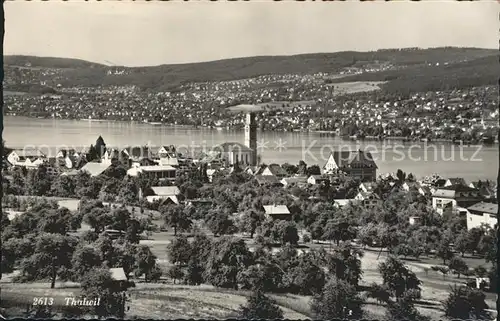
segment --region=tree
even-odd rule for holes
[[[290,243],[288,244],[297,245],[299,238],[297,228],[294,222],[284,221],[278,221],[273,227],[273,235],[283,244]]]
[[[468,232],[465,230],[463,230],[456,238],[454,244],[454,246],[455,250],[462,254],[461,255],[463,258],[465,253],[469,248],[470,246],[469,247]]]
[[[92,228],[94,229],[94,232],[99,234],[101,232],[111,223],[112,219],[111,217],[105,208],[95,207],[85,214],[83,220],[85,222]]]
[[[319,166],[317,165],[313,165],[309,167],[308,167],[306,171],[307,176],[316,175],[321,175],[321,170]]]
[[[362,300],[358,295],[355,287],[342,280],[333,278],[325,285],[322,291],[314,296],[311,303],[311,309],[314,314],[316,319],[362,319]]]
[[[250,233],[250,236],[252,239],[257,228],[261,223],[264,219],[264,216],[256,211],[252,209],[251,210],[245,211],[242,217],[239,219],[238,224],[238,230],[245,232]]]
[[[126,240],[131,243],[137,244],[139,243],[141,238],[141,233],[146,229],[144,228],[149,228],[149,226],[147,222],[143,221],[139,221],[135,219],[132,219],[128,220],[126,232],[125,237]]]
[[[72,271],[74,280],[80,281],[82,277],[92,269],[101,266],[102,262],[99,252],[93,247],[88,245],[84,245],[82,246],[78,246],[73,254],[71,262]]]
[[[474,275],[475,275],[480,278],[485,277],[487,274],[487,270],[481,265],[480,265],[474,268]]]
[[[382,276],[383,280],[383,284],[386,285],[391,292],[398,300],[402,298],[404,293],[409,290],[413,290],[420,291],[420,286],[421,282],[412,271],[407,268],[402,262],[393,256],[389,256],[386,261],[379,264],[379,271]]]
[[[296,263],[292,263],[292,267],[282,269],[287,272],[286,277],[291,293],[297,293],[305,295],[309,295],[319,293],[325,284],[326,280],[326,276],[324,271],[318,263],[315,257],[309,253],[298,256]]]
[[[183,271],[181,267],[177,265],[174,265],[170,267],[168,271],[168,275],[174,282],[175,285],[176,280],[180,280],[183,279],[184,275]]]
[[[437,256],[443,260],[443,264],[446,264],[446,261],[451,259],[453,257],[453,253],[449,247],[449,241],[447,238],[443,238],[439,243],[437,247],[437,253],[436,251]]]
[[[109,270],[105,268],[94,268],[83,276],[81,281],[82,295],[85,298],[100,298],[100,304],[94,307],[94,313],[99,317],[111,317],[124,318],[125,313],[126,291],[128,287],[134,286],[132,282],[123,282],[118,283],[114,281]]]
[[[252,256],[243,240],[239,239],[235,239],[228,237],[222,237],[214,242],[210,249],[210,253],[207,258],[205,271],[204,272],[204,278],[213,285],[218,287],[238,289],[237,275],[239,271],[243,270],[252,263]]]
[[[131,218],[131,215],[127,208],[123,207],[119,207],[119,208],[112,210],[110,214],[110,223],[109,227],[112,229],[116,229],[122,233],[127,230],[129,222]]]
[[[233,222],[230,218],[228,214],[224,212],[220,212],[216,209],[209,212],[206,218],[205,222],[210,231],[216,236],[223,235],[232,234],[236,232],[236,228]]]
[[[189,261],[192,256],[192,249],[191,245],[188,240],[185,236],[177,236],[167,247],[167,251],[168,257],[171,263],[175,264],[186,265]]]
[[[465,320],[474,318],[479,319],[486,319],[489,317],[487,312],[485,311],[488,307],[485,302],[485,294],[479,290],[464,286],[455,286],[451,290],[450,294],[443,304],[444,306],[446,316],[451,319],[460,319]]]
[[[46,196],[50,195],[51,185],[51,178],[48,173],[46,165],[41,165],[37,168],[28,171],[26,179],[26,189],[27,195],[42,196]]]
[[[151,280],[153,273],[157,273],[156,264],[156,257],[151,251],[149,247],[145,245],[139,245],[136,252],[135,265],[135,275],[138,276],[144,274],[145,280],[146,283]]]
[[[96,141],[95,146],[96,156],[100,159],[104,154],[106,150],[106,145],[102,137],[103,136],[99,136]]]
[[[398,169],[396,175],[396,176],[398,179],[399,183],[403,184],[406,178],[406,173],[404,172],[400,169]]]
[[[176,236],[178,230],[183,231],[187,230],[191,227],[192,223],[191,219],[187,216],[182,205],[169,205],[160,207],[160,212],[161,212],[165,222],[165,224],[174,228],[174,236]]]
[[[264,253],[255,256],[256,262],[238,274],[238,283],[242,284],[243,289],[257,290],[265,292],[273,292],[278,290],[282,284],[284,272],[278,265],[278,264],[271,259]]]
[[[123,184],[120,188],[117,196],[119,201],[124,203],[127,204],[135,203],[138,199],[138,192],[137,185],[132,181],[128,181]]]
[[[458,257],[455,257],[451,258],[448,264],[448,268],[456,274],[458,274],[457,275],[459,279],[461,274],[465,274],[468,270],[468,267],[465,261],[462,259]]]
[[[63,279],[68,278],[71,265],[71,261],[77,242],[75,238],[69,236],[65,236],[57,234],[43,233],[36,238],[34,254],[24,260],[21,265],[22,275],[19,277],[29,280],[34,280],[51,279],[51,288],[55,288],[55,282],[58,275]]]
[[[357,286],[361,277],[363,272],[361,266],[361,262],[360,258],[363,256],[363,252],[355,248],[351,245],[347,243],[343,243],[333,251],[333,253],[327,256],[327,261],[329,272],[337,277],[338,279],[343,280],[352,285]]]
[[[248,299],[246,305],[240,307],[239,317],[243,319],[253,320],[256,319],[264,319],[268,320],[275,319],[283,319],[283,312],[280,308],[275,302],[275,301],[267,297],[261,292],[257,291],[252,294]]]
[[[293,176],[293,175],[297,174],[298,170],[298,167],[294,165],[292,165],[288,163],[285,163],[280,166],[286,171],[289,176]]]
[[[66,235],[70,228],[70,222],[72,215],[67,208],[56,209],[44,210],[39,214],[40,216],[38,224],[38,230],[41,232],[51,233],[55,233],[63,235]]]
[[[387,309],[386,316],[387,320],[397,320],[420,321],[430,321],[430,318],[427,317],[420,314],[413,304],[413,299],[414,299],[411,295],[411,293],[405,292],[402,298],[394,302],[390,300],[387,303]]]
[[[203,283],[204,281],[203,276],[203,272],[204,270],[199,260],[200,259],[194,258],[196,257],[191,257],[188,263],[188,264],[185,275],[185,280],[187,284],[192,285],[199,285]]]
[[[51,188],[51,194],[60,197],[74,197],[75,193],[76,185],[72,178],[73,177],[60,175],[53,181]]]
[[[356,237],[356,231],[354,225],[346,218],[342,217],[340,218],[328,219],[326,226],[324,228],[323,239],[336,241],[337,245],[339,245],[341,241],[345,241],[353,239]]]
[[[307,164],[302,160],[300,160],[298,165],[297,168],[297,174],[302,176],[307,175]]]

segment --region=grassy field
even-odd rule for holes
[[[155,284],[137,283],[137,287],[131,291],[134,299],[131,303],[131,315],[143,318],[181,318],[185,317],[194,318],[226,318],[234,316],[239,306],[244,303],[248,292],[219,289],[207,285],[196,287],[170,284],[171,280],[164,278],[161,283]],[[438,321],[442,316],[442,309],[439,303],[447,297],[452,285],[465,283],[465,277],[459,279],[453,275],[449,275],[444,278],[441,274],[430,269],[431,265],[442,265],[442,261],[437,258],[423,257],[419,260],[405,260],[405,264],[422,280],[422,304],[416,305],[420,311]],[[23,306],[30,303],[34,296],[49,296],[57,298],[58,304],[62,304],[64,298],[78,292],[78,284],[68,282],[64,283],[58,282],[56,289],[50,289],[50,282],[18,284],[11,283],[12,275],[4,275],[0,281],[4,302],[6,298],[12,302],[18,302]],[[291,294],[283,295],[271,295],[283,309],[287,318],[293,319],[297,318],[302,319],[310,316],[309,304],[310,298]],[[149,246],[156,257],[162,270],[167,271],[170,265],[167,253],[167,246],[175,237],[172,230],[153,233],[149,239],[141,240],[141,244]],[[381,283],[382,279],[378,271],[378,265],[385,260],[387,254],[384,250],[379,256],[378,249],[369,249],[364,250],[364,255],[361,261],[363,273],[362,285],[369,285],[373,283]],[[385,313],[385,309],[369,300],[365,309],[371,318],[379,318]],[[471,269],[480,265],[489,268],[483,259],[467,256],[463,258]],[[495,307],[496,295],[488,293],[486,302],[490,308]],[[311,248],[318,248],[326,245],[316,244],[307,244]],[[253,240],[244,238],[249,247],[253,246]],[[208,236],[212,235],[209,231],[202,229]],[[437,306],[429,306],[429,302],[437,303]],[[157,225],[162,220],[156,220]]]
[[[363,82],[359,81],[360,82],[347,82],[333,83],[328,85],[334,87],[334,91],[333,94],[335,95],[352,94],[362,92],[367,92],[380,90],[382,85],[387,82],[381,81]]]

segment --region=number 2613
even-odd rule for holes
[[[35,297],[33,300],[33,305],[35,306],[40,305],[38,306],[45,305],[53,305],[54,301],[54,299],[49,297]]]

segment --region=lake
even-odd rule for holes
[[[499,152],[498,145],[488,146],[461,146],[433,143],[363,142],[348,141],[324,134],[311,132],[258,132],[258,151],[264,163],[286,163],[296,164],[302,159],[309,165],[316,164],[323,166],[332,150],[364,149],[371,152],[379,168],[379,173],[395,172],[399,168],[418,177],[437,173],[445,177],[463,177],[469,182],[473,180],[482,179],[496,180],[499,166]],[[203,128],[198,129],[183,127],[156,126],[142,123],[123,122],[47,119],[37,119],[13,116],[5,116],[3,137],[8,147],[17,148],[28,146],[36,146],[49,156],[54,156],[57,149],[64,148],[80,148],[94,143],[100,134],[108,146],[142,146],[148,143],[152,146],[171,145],[179,146],[179,150],[209,150],[212,146],[225,142],[237,142],[244,143],[244,132],[233,130],[219,130]]]

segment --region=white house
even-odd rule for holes
[[[341,208],[351,203],[356,202],[355,200],[351,199],[335,199],[334,202],[334,206]]]
[[[169,158],[167,157],[176,158],[177,156],[176,150],[175,146],[171,145],[169,146],[161,146],[157,153],[159,158]]]
[[[417,216],[410,216],[409,219],[409,224],[412,225],[419,224],[421,221],[421,217]]]
[[[211,182],[212,182],[213,178],[213,175],[219,170],[215,169],[212,169],[210,168],[206,170],[206,174],[208,178],[208,181]]]
[[[364,182],[359,185],[359,191],[362,192],[360,191],[367,193],[371,193],[373,192],[375,188],[375,184],[372,182]]]
[[[464,179],[462,178],[450,178],[448,179],[447,179],[444,185],[444,187],[446,187],[456,185],[467,185]]]
[[[480,227],[483,224],[487,225],[493,229],[497,223],[498,204],[482,202],[473,205],[467,208],[467,229],[469,230],[476,227]]]
[[[159,157],[161,158],[157,161],[159,165],[164,166],[166,165],[170,166],[175,167],[179,166],[179,162],[177,157],[176,156],[172,156],[168,155],[164,157]]]
[[[312,185],[321,184],[325,184],[329,183],[329,179],[321,175],[312,175],[307,178],[307,183],[308,183]]]
[[[377,176],[376,172],[378,168],[371,154],[371,153],[359,150],[355,151],[335,151],[331,153],[327,161],[323,167],[324,173],[334,173],[337,171],[341,171],[345,173],[349,176],[364,181],[375,181]]]
[[[361,201],[364,207],[367,208],[371,208],[376,207],[376,206],[381,204],[381,202],[382,202],[380,198],[377,194],[370,192],[364,192],[362,191],[358,193],[354,199],[358,201]]]
[[[274,176],[278,178],[284,178],[288,176],[288,173],[278,164],[271,164],[269,165],[263,165],[259,168],[257,170],[255,174],[255,175],[270,176]]]
[[[267,217],[271,217],[273,219],[277,219],[290,220],[291,218],[291,214],[287,206],[285,205],[264,205],[263,208],[264,208],[265,214]]]
[[[80,169],[80,171],[89,173],[91,177],[95,177],[100,175],[112,165],[107,163],[102,163],[90,162],[86,164]]]
[[[479,194],[478,190],[469,187],[464,185],[451,185],[453,186],[444,187],[437,189],[432,195],[432,206],[438,213],[442,215],[446,212],[452,213],[451,212],[459,207],[465,207],[465,208],[481,201],[481,198]]]
[[[130,168],[126,173],[130,176],[137,176],[141,174],[149,175],[150,177],[155,178],[162,180],[176,180],[176,175],[177,169],[171,166],[165,165],[167,166],[163,166],[157,165],[159,166],[139,166]]]
[[[220,160],[230,165],[233,165],[237,163],[241,165],[251,165],[253,150],[246,146],[242,144],[233,142],[229,142],[219,145],[215,146],[211,152],[216,153],[215,158]]]
[[[45,162],[46,157],[40,150],[36,149],[13,149],[7,157],[9,163],[15,166],[37,167]]]
[[[302,177],[298,176],[299,177],[288,177],[284,178],[280,181],[284,188],[294,184],[298,187],[303,187],[307,185],[308,184],[308,180],[306,177]]]
[[[147,194],[150,194],[145,197],[148,202],[153,202],[159,200],[167,200],[167,199],[171,200],[174,204],[179,204],[178,198],[177,197],[180,193],[179,187],[175,186],[152,186],[147,192]],[[141,190],[140,193],[139,197],[142,197],[144,193]]]

